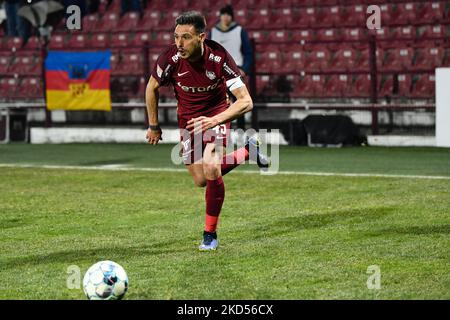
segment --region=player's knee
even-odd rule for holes
[[[220,167],[214,164],[204,164],[203,166],[205,178],[209,180],[214,180],[220,177]]]

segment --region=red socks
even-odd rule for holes
[[[210,232],[214,232],[216,231],[220,213],[224,199],[225,193],[224,183],[222,177],[215,180],[207,180],[205,197],[206,203],[205,231]],[[222,160],[221,170],[222,176],[234,169],[249,158],[249,151],[244,147],[224,156]]]
[[[224,183],[222,177],[217,178],[219,179],[213,180],[207,180],[206,191],[205,195],[206,205],[205,231],[210,232],[215,232],[217,227],[219,216],[222,206],[224,200],[225,192]]]
[[[222,162],[221,168],[222,176],[226,174],[238,166],[242,163],[249,159],[249,154],[248,150],[244,147],[241,148],[228,154],[223,157]]]

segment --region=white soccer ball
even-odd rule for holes
[[[90,267],[85,274],[83,281],[83,290],[89,300],[119,300],[123,298],[128,288],[128,278],[124,269],[118,264],[112,261],[100,261]]]

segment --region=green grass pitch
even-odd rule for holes
[[[280,171],[351,173],[363,173],[369,176],[324,176],[298,174],[265,176],[242,171],[256,170],[255,165],[245,165],[225,176],[226,196],[219,226],[219,247],[216,253],[197,252],[204,220],[204,189],[195,188],[187,172],[151,171],[123,171],[12,167],[0,166],[0,299],[85,299],[81,289],[67,289],[68,266],[77,265],[83,274],[91,264],[104,259],[116,261],[124,267],[130,279],[130,287],[125,299],[450,299],[450,150],[431,148],[373,148],[316,149],[297,147],[282,147],[280,151]],[[172,168],[170,153],[172,146],[122,145],[16,145],[0,145],[0,164],[21,164],[79,166],[125,165],[130,168]],[[379,266],[381,273],[381,289],[367,288],[368,266]],[[370,174],[439,176],[443,179],[370,176]]]

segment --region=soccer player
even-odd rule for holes
[[[149,120],[149,126],[146,138],[150,144],[156,145],[161,138],[162,133],[158,121],[158,109],[159,87],[172,84],[178,101],[177,112],[183,160],[197,187],[205,187],[206,214],[203,240],[199,248],[201,251],[215,250],[218,245],[216,229],[225,195],[225,190],[222,176],[230,171],[249,158],[250,153],[255,155],[259,168],[267,168],[271,163],[259,150],[259,139],[252,137],[247,139],[244,147],[224,156],[224,149],[230,129],[230,122],[252,110],[253,103],[249,93],[240,76],[240,71],[230,55],[219,43],[206,39],[206,21],[204,16],[194,10],[182,14],[176,19],[174,32],[175,44],[170,45],[159,57],[152,71],[146,90],[146,102]],[[237,100],[229,106],[227,103],[226,91],[228,87]]]

